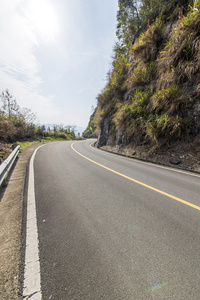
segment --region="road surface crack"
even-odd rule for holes
[[[40,293],[40,291],[37,291],[33,293],[32,294],[23,296],[24,299],[27,300],[32,298],[30,297],[32,297],[38,293]]]

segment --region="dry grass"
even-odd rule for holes
[[[146,62],[150,62],[155,60],[157,56],[158,52],[158,48],[162,41],[163,37],[163,23],[161,19],[157,18],[155,22],[151,25],[145,33],[142,33],[138,39],[132,46],[130,49],[129,54],[130,59],[133,60],[136,58],[140,58],[142,61]]]
[[[160,54],[158,61],[158,66],[159,74],[161,79],[158,83],[159,88],[164,87],[170,86],[172,83],[177,84],[183,84],[188,83],[194,80],[194,76],[200,71],[200,14],[198,10],[199,9],[191,8],[190,9],[189,13],[178,22],[171,33],[170,38],[164,49]],[[196,0],[196,5],[198,4]]]
[[[169,35],[169,25],[167,29],[159,18],[148,29],[144,34],[143,32],[130,49],[128,59],[124,65],[123,60],[116,63],[108,85],[106,89],[101,95],[98,102],[99,108],[97,114],[98,125],[104,117],[109,115],[117,131],[123,128],[124,136],[136,140],[139,136],[139,140],[144,142],[149,141],[153,143],[159,143],[160,140],[170,143],[173,139],[176,140],[186,139],[190,131],[189,121],[195,122],[194,127],[199,125],[195,121],[194,105],[200,92],[200,0],[197,0],[193,8],[191,7],[187,15],[180,18]],[[194,139],[194,130],[191,134],[191,139]]]

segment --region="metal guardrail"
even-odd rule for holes
[[[16,158],[17,157],[20,150],[20,145],[18,145],[12,152],[9,156],[0,166],[0,185],[1,187],[4,182]]]

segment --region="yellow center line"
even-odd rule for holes
[[[198,210],[200,210],[200,207],[182,199],[165,192],[162,191],[146,184],[130,177],[118,172],[103,165],[85,156],[79,152],[73,147],[74,143],[71,146],[72,149],[79,155],[91,162],[109,171],[118,175],[131,181],[147,188],[163,195],[173,199],[186,205]]]

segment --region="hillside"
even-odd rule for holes
[[[167,153],[173,157],[179,155],[179,162],[183,161],[180,156],[190,158],[186,154],[195,157],[194,168],[198,169],[200,165],[196,166],[200,160],[198,152],[200,145],[200,1],[146,1],[142,1],[139,9],[135,1],[125,1],[119,0],[117,35],[119,40],[115,47],[115,54],[107,83],[104,89],[97,97],[97,106],[94,117],[99,147],[110,148],[122,152],[128,151],[139,157],[150,158],[154,156],[162,156]],[[197,154],[191,153],[192,149]]]
[[[97,108],[96,107],[90,117],[90,118],[87,128],[85,130],[82,135],[83,138],[95,138],[97,137],[95,133],[96,128],[95,121],[95,116]]]

